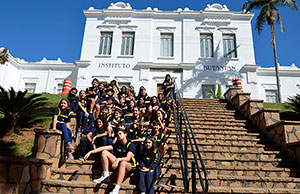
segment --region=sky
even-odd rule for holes
[[[96,9],[105,9],[112,3],[119,2],[112,0],[0,0],[0,47],[7,47],[14,57],[22,58],[30,62],[41,61],[45,56],[47,59],[54,60],[60,58],[65,62],[73,62],[80,59],[81,47],[83,36],[85,21],[85,17],[83,11],[92,6]],[[279,63],[282,65],[288,66],[294,63],[300,68],[300,10],[293,11],[288,7],[280,7],[279,11],[284,24],[286,31],[282,33],[279,25],[276,25],[276,41]],[[246,0],[147,0],[128,0],[122,2],[129,3],[133,9],[145,9],[149,7],[155,8],[156,7],[160,10],[175,10],[187,7],[192,10],[204,10],[207,4],[219,3],[224,4],[232,11],[240,11],[242,6]],[[252,21],[252,26],[256,63],[264,67],[270,67],[274,66],[273,50],[271,44],[271,34],[269,26],[265,25],[263,32],[260,34],[254,29],[256,18],[258,11],[251,11],[256,14]]]

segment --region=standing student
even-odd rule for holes
[[[86,95],[88,103],[89,111],[90,114],[93,114],[93,110],[95,106],[96,107],[96,111],[95,116],[97,118],[100,112],[100,104],[99,106],[98,101],[99,89],[98,87],[99,83],[98,79],[93,79],[92,82],[92,87],[87,88],[86,91]]]
[[[59,107],[54,110],[53,123],[53,129],[58,129],[62,131],[64,139],[66,145],[67,155],[68,159],[74,159],[73,154],[72,156],[72,151],[74,148],[72,144],[73,135],[70,129],[70,114],[71,116],[70,104],[69,100],[65,98],[63,98],[59,103]]]
[[[89,151],[98,147],[105,146],[107,145],[108,127],[108,123],[106,119],[102,116],[99,116],[95,121],[95,126],[87,135],[82,137],[80,141],[81,147],[81,158],[79,159],[83,160],[83,158],[87,153]]]
[[[174,87],[174,83],[171,78],[170,74],[167,74],[165,77],[165,79],[163,83],[163,93],[166,100],[168,97],[170,97],[171,92]]]
[[[155,179],[157,179],[160,174],[161,170],[160,169],[160,154],[158,149],[157,148],[156,143],[154,138],[147,138],[144,143],[144,148],[142,152],[141,153],[140,165],[139,170],[139,177],[138,188],[140,193],[143,194],[154,194],[154,183]]]
[[[118,169],[117,180],[116,184],[113,190],[110,194],[118,194],[121,184],[124,180],[125,174],[136,168],[136,162],[134,157],[135,155],[135,148],[134,144],[127,140],[127,133],[125,130],[119,129],[117,133],[117,139],[118,139],[117,143],[112,145],[100,147],[87,153],[84,158],[86,160],[92,154],[101,152],[101,162],[103,171],[103,175],[98,179],[92,181],[98,184],[104,183],[108,184],[110,183],[109,166],[113,169]],[[109,151],[113,151],[113,154]]]

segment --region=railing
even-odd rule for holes
[[[189,192],[190,188],[190,179],[192,183],[192,192],[193,194],[201,192],[203,193],[207,193],[209,184],[208,183],[208,177],[206,169],[199,150],[194,133],[187,115],[182,99],[175,82],[174,81],[175,87],[171,93],[171,97],[175,103],[173,103],[173,110],[174,124],[176,132],[176,136],[177,144],[179,152],[179,156],[184,186],[186,192]],[[198,174],[198,178],[202,187],[202,191],[197,191],[196,184],[196,174]],[[191,179],[189,174],[188,165],[189,162],[191,162],[191,166],[192,174]],[[188,159],[188,150],[190,150],[192,154],[192,158]],[[184,133],[184,138],[182,137]],[[183,139],[185,140],[183,144]]]

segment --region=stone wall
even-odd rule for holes
[[[224,94],[225,99],[241,113],[254,125],[258,127],[261,131],[267,135],[273,142],[281,147],[282,152],[286,153],[292,159],[296,159],[300,167],[300,121],[280,121],[279,109],[269,109],[263,108],[263,100],[251,100],[250,93],[243,93],[240,88],[232,87],[227,90]]]
[[[34,194],[38,194],[40,191],[41,180],[43,180],[50,177],[50,167],[52,163],[52,160],[43,160],[31,158],[26,158],[4,157],[0,157],[0,194],[27,194],[29,193]]]

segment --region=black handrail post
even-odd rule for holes
[[[195,163],[196,162],[192,161],[192,194],[196,194],[197,190],[196,192],[196,176],[195,167],[196,169]]]
[[[184,146],[185,157],[187,160],[188,156],[188,147],[187,143],[188,145],[187,134],[187,130],[186,132],[187,128],[184,133],[184,144],[185,148]]]
[[[181,112],[180,115],[179,120],[180,118],[179,123],[180,121],[179,125],[181,125],[179,127],[180,131],[180,135],[182,135],[182,122],[183,116]]]

